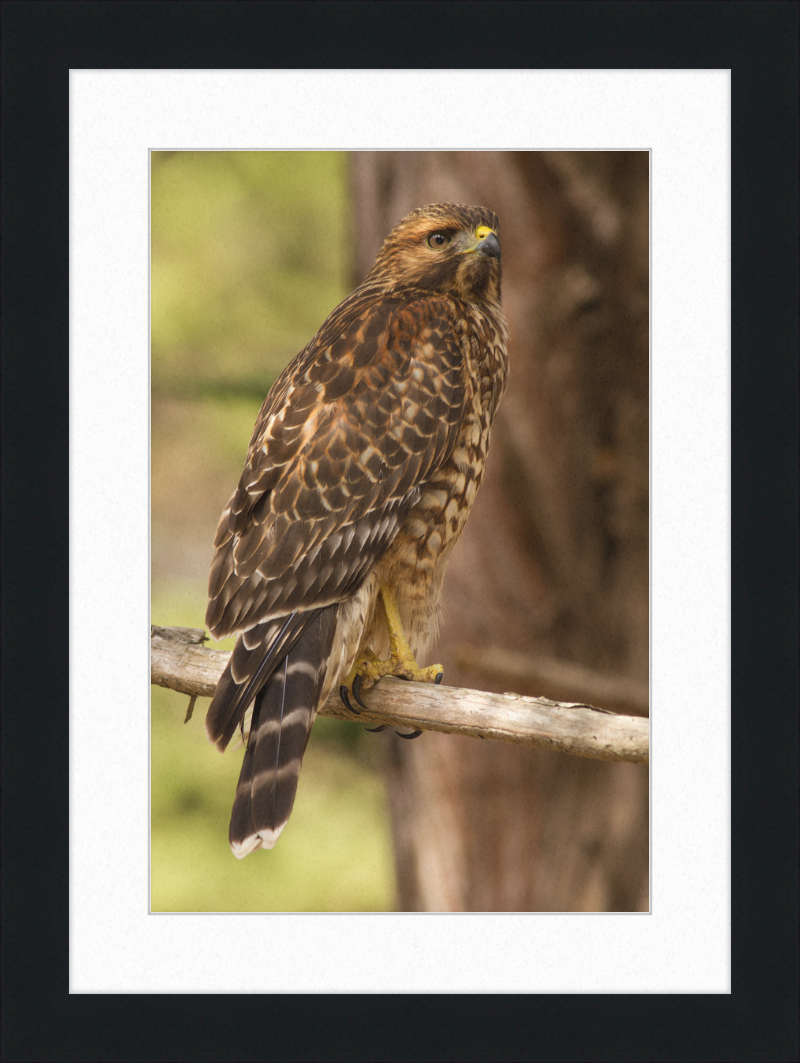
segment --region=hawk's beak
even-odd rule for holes
[[[490,231],[472,250],[484,256],[500,259],[501,255],[501,250],[500,243],[494,231]]]

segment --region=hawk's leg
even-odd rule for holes
[[[391,587],[383,586],[380,591],[389,631],[391,651],[387,662],[381,662],[384,669],[381,675],[393,675],[406,680],[421,682],[441,682],[443,671],[442,664],[432,665],[426,668],[420,668],[413,655],[403,628],[395,593]]]
[[[440,663],[420,669],[413,655],[403,628],[395,593],[392,588],[384,586],[380,591],[390,638],[390,657],[386,660],[381,660],[372,651],[366,650],[358,660],[340,688],[340,695],[345,705],[353,711],[348,696],[350,692],[361,707],[367,708],[360,699],[361,690],[369,688],[382,677],[389,675],[411,681],[440,683],[443,675],[443,669]]]

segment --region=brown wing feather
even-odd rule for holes
[[[429,295],[415,299],[388,297],[376,301],[376,290],[360,289],[331,316],[314,339],[286,369],[266,399],[254,431],[241,480],[219,525],[209,585],[208,627],[217,639],[296,609],[318,608],[340,600],[356,588],[391,542],[418,493],[418,489],[451,453],[464,415],[465,385],[456,309],[451,299]]]

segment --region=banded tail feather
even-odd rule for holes
[[[223,750],[242,721],[250,702],[255,702],[230,822],[229,839],[233,854],[240,859],[259,848],[272,848],[287,822],[294,803],[302,759],[323,692],[339,607],[335,605],[279,618],[241,635],[208,710],[206,725],[208,736]]]
[[[227,666],[220,678],[206,717],[206,732],[208,737],[222,752],[226,749],[237,727],[241,724],[247,709],[284,655],[289,651],[318,614],[319,610],[310,610],[306,612],[296,612],[253,627],[240,635]]]

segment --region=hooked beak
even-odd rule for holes
[[[460,253],[465,254],[477,253],[485,257],[491,257],[499,260],[501,256],[500,242],[495,232],[489,226],[479,226],[475,233],[477,240],[476,244],[467,248]]]
[[[495,258],[499,260],[501,256],[501,249],[499,240],[495,233],[490,231],[475,247],[474,251],[482,255]]]

